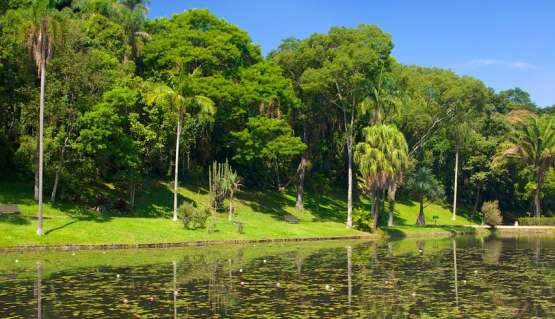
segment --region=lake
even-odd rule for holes
[[[381,242],[350,241],[346,242],[330,241],[283,244],[261,244],[163,249],[24,253],[1,253],[0,266],[0,318],[270,318],[274,317],[293,318],[458,318],[544,318],[555,317],[555,237],[470,238],[462,237],[455,239],[409,239]]]

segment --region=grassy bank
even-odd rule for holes
[[[135,210],[126,216],[120,216],[99,213],[93,210],[66,203],[46,203],[44,211],[45,236],[41,237],[35,236],[37,207],[32,197],[32,183],[3,178],[0,182],[0,203],[17,203],[23,213],[16,215],[0,215],[0,246],[83,244],[125,244],[179,242],[200,240],[299,238],[368,235],[367,233],[344,227],[346,203],[339,195],[319,195],[307,194],[305,208],[301,213],[295,210],[295,198],[293,192],[269,192],[247,191],[239,193],[236,203],[237,219],[244,224],[244,234],[239,233],[235,224],[228,223],[225,211],[215,215],[216,230],[210,233],[207,229],[186,230],[181,223],[170,221],[172,202],[172,192],[169,184],[161,182],[151,183],[143,190],[137,200]],[[414,227],[418,206],[411,202],[401,202],[397,204],[396,223],[401,226],[386,229],[385,234],[407,234],[417,232],[427,232],[432,236],[434,228],[438,233],[452,226]],[[209,196],[205,188],[190,185],[180,188],[180,201],[191,201],[201,205],[208,203]],[[437,216],[434,222],[447,225],[453,224],[448,209],[432,204],[426,211],[428,221],[432,221],[432,216]],[[282,217],[286,214],[294,214],[301,221],[297,224],[286,223]],[[471,223],[465,218],[460,216],[454,224],[463,225]],[[362,202],[361,207],[366,207],[368,203]]]

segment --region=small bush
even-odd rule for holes
[[[186,202],[179,206],[178,211],[182,219],[185,228],[190,229],[205,228],[207,220],[211,215],[211,210],[208,208],[201,209],[196,207],[190,203]]]
[[[484,217],[484,222],[489,225],[494,227],[501,224],[502,222],[502,216],[501,211],[499,208],[499,203],[496,199],[495,201],[487,201],[483,203],[482,208],[481,210]]]
[[[353,211],[352,219],[353,217],[353,223],[356,229],[369,232],[371,231],[373,223],[372,215],[369,211],[358,208],[356,208]]]
[[[518,221],[519,225],[526,226],[555,226],[555,217],[538,217],[540,218],[534,217],[520,217],[522,218],[518,218]]]

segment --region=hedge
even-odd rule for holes
[[[520,217],[522,218],[518,218],[518,221],[519,225],[526,226],[555,226],[555,217],[538,217],[540,218],[534,217]]]

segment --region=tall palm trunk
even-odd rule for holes
[[[173,221],[177,221],[177,213],[178,191],[178,177],[179,155],[179,150],[181,130],[182,114],[181,110],[180,109],[178,116],[178,120],[176,138],[175,162],[174,185],[174,192],[173,215]]]
[[[537,186],[534,192],[533,197],[534,211],[535,217],[539,218],[541,215],[541,191],[543,187],[544,182],[545,170],[542,166],[540,166],[537,173],[538,177],[537,182]]]
[[[38,213],[37,234],[41,237],[43,234],[43,157],[44,147],[43,143],[44,127],[44,101],[45,91],[46,71],[46,67],[45,63],[41,63],[40,68],[40,91],[39,114],[39,150],[38,173]]]
[[[348,138],[347,144],[348,166],[348,199],[347,197],[348,203],[348,211],[347,222],[346,224],[348,228],[352,228],[352,203],[353,181],[352,162],[353,160],[352,147],[353,145],[352,136],[351,134]]]
[[[454,186],[453,205],[452,220],[456,220],[457,199],[457,192],[458,180],[459,152],[459,148],[458,143],[456,147],[455,162],[455,169]]]

